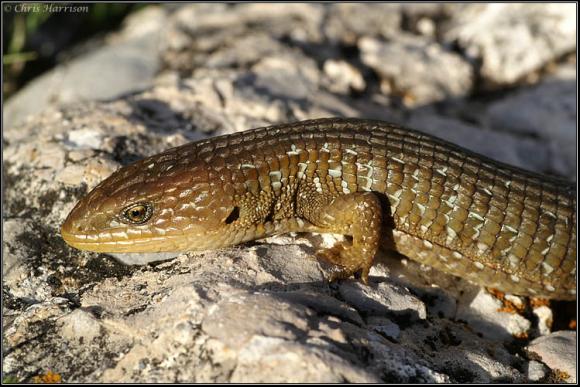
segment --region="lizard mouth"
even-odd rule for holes
[[[65,242],[69,245],[80,250],[104,253],[149,253],[172,252],[181,252],[186,250],[183,246],[183,236],[176,235],[172,236],[168,235],[164,236],[120,239],[114,239],[104,240],[100,235],[80,234],[70,233],[63,228],[61,234]]]
[[[103,253],[176,253],[203,249],[202,242],[206,240],[203,228],[195,227],[189,227],[185,230],[159,231],[145,227],[139,228],[112,228],[98,232],[68,218],[61,227],[61,235],[64,241],[72,247],[82,250]]]

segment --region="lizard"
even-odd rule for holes
[[[217,249],[274,235],[292,232],[342,233],[347,239],[316,253],[317,257],[331,263],[329,280],[348,278],[355,275],[365,284],[379,248],[395,251],[411,259],[478,284],[514,294],[555,299],[576,299],[576,190],[573,184],[562,179],[531,172],[496,161],[425,133],[382,121],[348,118],[325,118],[263,127],[186,144],[122,167],[98,185],[72,208],[61,229],[62,238],[77,249],[110,253],[184,252]]]

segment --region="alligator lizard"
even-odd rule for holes
[[[178,252],[214,249],[287,232],[339,233],[347,236],[347,240],[316,254],[332,264],[331,279],[357,276],[366,284],[376,251],[381,247],[394,250],[412,259],[479,284],[516,294],[559,299],[574,299],[576,287],[576,189],[569,182],[533,173],[492,160],[432,136],[384,122],[356,119],[320,119],[255,129],[184,145],[144,159],[120,169],[101,183],[76,205],[61,228],[66,243],[80,249],[110,253],[143,252]]]

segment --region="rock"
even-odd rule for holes
[[[431,282],[430,287],[417,288],[416,286],[413,290],[414,294],[418,296],[425,304],[428,311],[428,315],[433,315],[442,318],[454,318],[457,314],[457,302],[456,295],[446,289],[439,288],[438,286]]]
[[[521,383],[526,379],[509,364],[500,362],[485,355],[480,353],[471,353],[467,352],[465,356],[467,362],[472,363],[467,368],[465,362],[461,360],[455,362],[457,364],[461,364],[466,368],[463,368],[463,372],[470,376],[470,379],[483,383],[491,383],[495,380],[508,380],[514,383]],[[469,375],[471,370],[472,374]]]
[[[240,360],[232,375],[231,381],[235,383],[278,382],[303,383],[334,383],[341,382],[366,383],[375,383],[380,381],[362,368],[354,368],[346,363],[339,357],[329,352],[314,348],[305,348],[292,342],[277,338],[254,336],[249,344],[240,353]],[[284,367],[279,366],[284,363]]]
[[[225,68],[233,66],[245,66],[249,67],[265,58],[282,55],[289,49],[267,34],[253,34],[249,36],[243,36],[235,40],[235,45],[228,46],[207,55],[202,55],[205,61],[204,65],[210,68]]]
[[[421,301],[407,292],[406,289],[383,282],[366,287],[356,282],[348,281],[341,284],[340,289],[340,293],[343,298],[360,312],[373,315],[391,315],[412,320],[426,319],[426,307]]]
[[[399,10],[400,4],[364,4],[340,3],[331,5],[326,21],[323,25],[325,36],[332,42],[340,42],[346,45],[355,45],[358,39],[365,36],[388,38],[388,37],[397,36],[401,28],[402,16]]]
[[[102,140],[104,135],[101,131],[90,128],[82,128],[67,133],[67,140],[71,146],[82,149],[87,148],[100,149],[102,146]]]
[[[83,158],[80,164],[72,164],[67,166],[55,175],[55,180],[58,182],[70,186],[78,186],[79,183],[86,183],[89,188],[95,187],[95,186],[106,177],[110,176],[115,170],[119,168],[119,164],[111,160],[103,159],[105,160]]]
[[[458,298],[465,293],[471,293],[477,291],[478,287],[457,277],[436,270],[429,266],[420,264],[414,261],[396,256],[392,256],[388,253],[377,257],[377,270],[385,266],[389,267],[387,273],[381,276],[391,278],[396,285],[409,289],[413,295],[414,295],[424,303],[427,309],[428,315],[450,318],[451,319],[455,318],[457,311]]]
[[[515,313],[502,311],[502,303],[484,290],[480,290],[475,296],[466,294],[459,303],[456,318],[467,322],[478,332],[491,339],[498,340],[507,340],[510,338],[524,338],[528,336],[531,326],[531,322],[520,315]]]
[[[312,250],[295,244],[297,242],[292,238],[285,237],[284,240],[287,245],[261,246],[256,247],[250,250],[256,257],[260,269],[270,273],[271,276],[282,282],[322,282],[324,279],[320,264],[315,260],[311,254]],[[270,239],[267,240],[271,243],[280,243]],[[289,256],[294,257],[292,260],[288,260]]]
[[[490,158],[536,172],[545,172],[552,156],[546,146],[542,146],[536,141],[526,138],[518,137],[508,133],[481,128],[453,119],[422,112],[418,112],[409,119],[406,125],[457,144]]]
[[[229,348],[237,350],[246,346],[257,333],[290,341],[302,340],[308,327],[306,322],[314,317],[311,310],[296,304],[274,301],[270,296],[263,294],[250,294],[240,293],[226,299],[208,311],[208,315],[204,319],[202,327],[203,331],[211,337],[220,340]],[[245,319],[239,319],[234,316],[249,316]],[[259,309],[260,313],[256,313]]]
[[[203,33],[208,31],[215,32],[216,30],[231,31],[244,26],[246,31],[253,32],[247,25],[260,26],[267,30],[270,35],[281,36],[291,33],[293,28],[298,29],[304,28],[305,30],[316,27],[321,19],[323,10],[320,5],[313,4],[288,3],[279,5],[269,4],[241,4],[235,7],[229,7],[224,4],[196,4],[183,7],[177,11],[174,17],[177,26],[185,29],[190,33]]]
[[[533,360],[528,363],[527,370],[527,377],[530,382],[539,382],[543,379],[544,379],[547,373],[547,367],[545,366],[541,363]]]
[[[524,89],[491,104],[487,112],[487,125],[497,130],[502,130],[540,137],[547,144],[550,155],[547,164],[549,169],[573,180],[576,174],[576,128],[577,112],[576,89],[576,75],[570,78],[566,79],[550,80],[528,89]]]
[[[101,326],[97,319],[92,314],[82,310],[78,309],[60,319],[59,320],[60,330],[62,337],[71,341],[77,341],[83,345],[88,345],[97,337],[101,334]]]
[[[381,89],[384,94],[392,94],[403,98],[403,102],[409,106],[417,106],[449,99],[464,97],[470,93],[473,84],[471,66],[459,56],[428,40],[412,35],[401,35],[396,38],[387,42],[383,42],[373,38],[364,38],[359,41],[362,62],[373,69],[381,79]]]
[[[253,59],[265,58],[281,47],[288,50],[288,45],[280,45],[277,40],[289,39],[296,44],[309,46],[313,42],[322,40],[321,28],[324,12],[321,4],[296,4],[242,4],[232,7],[222,4],[193,4],[181,7],[175,12],[164,34],[169,49],[163,54],[165,67],[183,71],[192,70],[198,67],[205,67],[209,64],[216,65],[236,66],[240,64],[250,64]],[[255,34],[260,28],[267,32],[267,36],[259,36],[264,34]],[[255,44],[264,44],[261,48]]]
[[[450,379],[448,375],[435,370],[433,366],[416,358],[414,354],[402,346],[388,343],[382,339],[379,335],[369,334],[369,347],[370,353],[376,360],[376,365],[371,366],[375,373],[383,373],[386,380],[398,383],[408,383],[415,381],[422,383],[449,383]]]
[[[9,149],[5,157],[6,162],[12,164],[24,162],[32,167],[40,169],[45,168],[53,168],[57,170],[62,169],[65,163],[65,153],[61,146],[53,142],[54,143],[48,143],[41,147],[33,143],[24,144],[20,146],[16,146]],[[43,177],[47,180],[52,179],[52,174],[45,174]]]
[[[119,36],[116,43],[85,54],[60,65],[38,78],[35,82],[28,85],[10,99],[4,109],[4,126],[10,126],[23,122],[27,116],[41,111],[50,106],[75,102],[80,100],[89,101],[101,99],[111,99],[135,90],[143,89],[151,85],[154,76],[159,67],[158,45],[160,28],[166,17],[162,8],[149,8],[132,16],[126,37]],[[133,27],[140,24],[146,24],[140,29]]]
[[[390,320],[391,319],[375,316],[370,316],[367,320],[369,327],[377,332],[382,335],[394,341],[398,341],[400,334],[400,327],[395,323]]]
[[[501,379],[507,382],[521,383],[526,379],[518,370],[523,364],[522,360],[508,352],[501,343],[486,339],[474,333],[470,326],[452,323],[448,320],[436,319],[402,329],[399,340],[400,345],[410,350],[416,351],[421,348],[420,352],[425,353],[430,360],[430,367],[444,373],[452,383],[490,383]]]
[[[281,97],[293,100],[299,100],[304,99],[314,91],[313,85],[319,84],[319,72],[314,62],[305,58],[298,60],[292,58],[274,57],[272,58],[265,58],[252,68],[252,72],[256,78],[252,80],[252,85],[264,93],[274,97]],[[292,63],[302,62],[302,65],[297,67]]]
[[[526,348],[528,352],[538,356],[541,361],[554,371],[559,371],[563,379],[570,383],[576,383],[576,374],[577,370],[576,355],[576,342],[577,338],[576,332],[570,331],[558,331],[546,336],[542,336],[532,341]]]
[[[444,36],[446,42],[456,42],[465,52],[470,59],[482,63],[478,75],[491,86],[511,84],[559,57],[576,49],[576,10],[573,4],[469,4],[455,7],[452,13],[452,19]]]
[[[347,62],[344,61],[328,60],[325,61],[323,71],[328,78],[328,89],[333,92],[343,94],[349,94],[352,89],[352,91],[361,92],[365,89],[366,85],[363,77],[359,70]]]
[[[26,308],[24,312],[17,317],[11,325],[4,333],[4,339],[10,347],[15,347],[33,341],[46,330],[47,326],[52,325],[57,318],[67,314],[70,310],[66,299],[60,298],[52,298],[44,302],[32,305]],[[5,371],[10,373],[10,370]]]
[[[306,306],[311,309],[320,314],[325,314],[338,318],[343,321],[349,322],[359,326],[364,325],[363,320],[355,309],[331,296],[319,292],[317,288],[313,290],[299,290],[286,292],[277,294],[277,297],[296,303]]]
[[[144,265],[149,263],[158,262],[169,260],[178,257],[179,253],[128,253],[124,254],[118,253],[113,254],[108,254],[117,260],[126,265]]]
[[[31,232],[33,228],[32,221],[23,219],[8,219],[3,222],[3,238],[4,242],[3,247],[3,277],[5,285],[10,288],[13,292],[18,291],[18,285],[25,281],[29,273],[24,262],[29,252],[20,248],[19,237],[22,233]],[[16,296],[24,296],[17,293]]]
[[[434,37],[436,30],[436,26],[432,19],[426,18],[422,18],[417,21],[417,22],[416,26],[417,30],[421,35],[429,37]]]
[[[538,322],[538,327],[539,335],[543,336],[550,334],[552,328],[553,320],[553,314],[552,310],[547,306],[543,305],[538,307],[533,308],[533,313],[537,316]]]
[[[343,378],[354,381],[371,381],[376,379],[361,369],[354,368],[322,348],[318,349],[305,347],[299,343],[309,340],[308,323],[314,316],[310,310],[298,305],[276,301],[267,295],[241,295],[216,306],[205,319],[202,328],[209,336],[220,341],[230,350],[239,351],[239,360],[232,379],[237,381],[260,380],[268,381],[277,380],[287,380],[301,382],[314,380],[325,381],[337,381]],[[286,373],[277,372],[280,362],[289,365],[289,369],[301,370],[300,372]],[[335,329],[337,336],[333,339],[346,345],[346,339],[340,329]],[[249,317],[241,321],[231,317],[244,315]],[[257,379],[256,374],[259,369],[266,371],[259,372],[261,376]],[[233,325],[229,326],[230,321]]]

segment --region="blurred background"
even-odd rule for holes
[[[147,6],[138,4],[107,4],[103,3],[89,4],[68,4],[73,7],[87,8],[81,12],[55,12],[39,3],[14,3],[4,8],[3,17],[3,63],[4,77],[3,90],[5,98],[9,97],[28,82],[56,65],[74,56],[76,51],[90,49],[82,46],[90,39],[95,39],[93,46],[108,32],[118,28],[123,20],[128,14]]]
[[[6,101],[4,125],[11,126],[46,108],[82,101],[107,100],[149,88],[169,79],[179,82],[204,77],[217,81],[225,76],[237,92],[268,95],[269,102],[283,103],[286,112],[228,120],[237,122],[223,131],[240,130],[240,126],[333,115],[384,119],[416,127],[503,161],[530,169],[574,178],[575,174],[576,68],[576,21],[574,4],[283,4],[203,4],[177,5],[12,3],[4,7],[3,95]],[[211,129],[228,124],[205,118]]]
[[[201,4],[178,5],[112,4],[22,4],[14,3],[4,6],[4,125],[10,127],[45,109],[82,101],[103,101],[144,90],[165,82],[193,83],[196,95],[208,95],[203,85],[205,81],[231,87],[235,97],[246,96],[244,109],[215,108],[209,100],[200,102],[204,111],[197,124],[215,135],[263,124],[326,116],[353,116],[382,119],[415,127],[510,164],[574,179],[576,174],[576,4],[279,4]],[[256,114],[256,105],[269,112]]]

